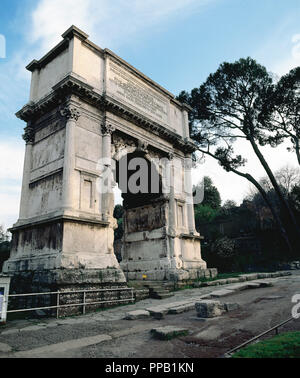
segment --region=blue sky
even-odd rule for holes
[[[134,66],[173,93],[178,94],[182,89],[189,90],[200,85],[210,73],[215,71],[222,61],[233,61],[242,57],[250,56],[256,59],[277,75],[282,75],[300,63],[300,0],[112,0],[1,0],[0,33],[6,38],[6,58],[0,60],[0,223],[10,226],[17,219],[23,160],[24,145],[21,137],[24,123],[14,117],[14,113],[28,101],[30,79],[30,75],[24,68],[34,58],[38,59],[61,40],[61,34],[73,23],[88,33],[92,41],[103,47],[108,47]],[[250,186],[241,179],[225,172],[212,161],[208,160],[194,172],[194,182],[198,181],[204,173],[210,175],[220,191],[223,200],[230,198],[239,202]],[[266,154],[274,170],[287,163],[296,165],[295,156],[286,152],[286,145],[275,150],[266,148]],[[247,170],[257,176],[264,174],[249,150]],[[239,147],[245,151],[245,147]]]

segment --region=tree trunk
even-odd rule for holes
[[[267,194],[260,184],[251,176],[251,175],[247,174],[245,175],[250,177],[246,178],[256,187],[262,196],[266,203],[270,209],[275,221],[276,222],[280,232],[286,243],[288,247],[290,253],[292,253],[293,249],[286,231],[285,228],[282,223],[281,220],[272,204],[269,200]]]
[[[300,149],[299,142],[298,138],[294,138],[295,144],[295,149],[298,162],[299,166],[300,164]]]
[[[268,164],[264,158],[258,147],[253,139],[254,138],[249,138],[250,142],[255,153],[260,161],[268,176],[272,184],[281,204],[286,211],[294,227],[297,234],[300,235],[300,230],[295,217],[286,200],[283,195],[277,182]]]
[[[234,173],[246,179],[254,185],[260,193],[268,206],[270,209],[279,230],[288,248],[290,255],[293,251],[293,249],[289,239],[289,237],[283,224],[275,209],[272,204],[269,200],[266,192],[260,184],[255,180],[253,176],[247,173],[244,173],[230,167],[228,167],[229,170]],[[198,148],[199,151],[203,153],[212,157],[217,160],[221,163],[221,161],[215,156],[211,153],[202,149]]]

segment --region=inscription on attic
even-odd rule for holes
[[[168,123],[168,102],[158,95],[147,86],[143,84],[141,80],[138,79],[121,67],[109,60],[108,69],[108,80],[107,85],[113,96],[130,105],[132,105],[153,118],[164,123]]]

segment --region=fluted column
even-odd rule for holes
[[[113,183],[112,170],[111,163],[112,165],[111,154],[111,140],[112,134],[116,129],[110,124],[105,119],[101,127],[102,137],[102,152],[103,166],[102,189],[103,187],[102,196],[102,208],[103,220],[107,221],[111,221],[113,217],[114,198],[113,189]]]
[[[25,133],[24,132],[23,138],[26,142],[24,162],[23,172],[22,185],[20,204],[19,215],[19,220],[26,219],[28,216],[29,190],[30,176],[32,160],[32,150],[34,139],[34,129],[30,124],[24,129]]]
[[[185,186],[187,210],[188,228],[190,234],[194,234],[195,232],[195,223],[194,214],[193,199],[192,178],[191,176],[192,172],[192,159],[190,158],[186,158],[185,161],[185,176],[184,174],[185,182]]]
[[[174,160],[174,156],[171,152],[168,157],[169,157],[169,167],[170,171],[169,184],[169,231],[170,235],[175,236],[176,231],[176,211],[175,202],[174,175],[174,163],[173,165]]]
[[[76,123],[80,116],[80,112],[78,108],[72,105],[68,105],[63,109],[61,111],[61,115],[65,117],[67,121],[66,121],[65,144],[64,154],[63,177],[63,188],[62,207],[65,209],[69,209],[73,208],[74,204],[73,197],[74,190],[74,186],[75,162],[75,141]]]

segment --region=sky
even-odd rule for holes
[[[24,67],[33,59],[39,59],[61,40],[61,35],[72,23],[90,35],[89,39],[103,48],[107,47],[172,93],[176,95],[182,90],[190,90],[198,86],[225,61],[232,62],[242,57],[250,56],[267,67],[269,71],[281,76],[300,64],[300,0],[107,0],[2,0],[0,14],[0,219],[0,223],[9,228],[16,221],[18,216],[24,153],[24,142],[21,137],[25,123],[15,117],[15,112],[28,102],[30,83],[30,74]],[[193,171],[193,182],[197,183],[205,175],[210,176],[220,192],[223,201],[231,199],[239,203],[249,191],[250,183],[232,173],[227,173],[210,157]],[[287,164],[297,166],[295,154],[287,152],[287,144],[274,149],[267,147],[262,149],[273,171]],[[264,176],[264,172],[249,147],[242,143],[237,145],[236,152],[242,151],[249,161],[243,170],[252,174],[257,178]]]

